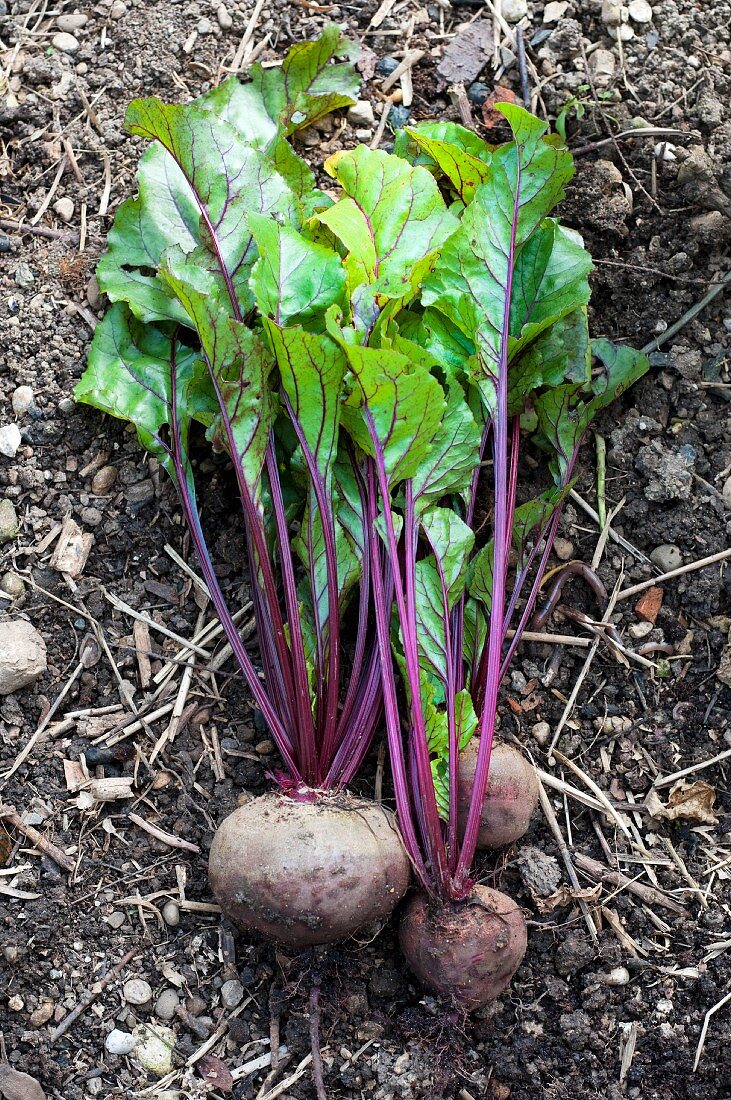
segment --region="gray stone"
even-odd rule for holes
[[[655,566],[663,573],[669,572],[679,567],[683,564],[682,554],[678,546],[671,544],[662,544],[653,550],[650,555],[650,559]]]
[[[125,1055],[130,1053],[136,1045],[137,1041],[135,1037],[131,1034],[115,1028],[107,1035],[104,1045],[108,1052],[117,1055]]]
[[[576,932],[568,932],[557,949],[555,963],[556,969],[559,975],[565,978],[573,975],[589,964],[595,958],[595,949],[588,939]]]
[[[649,481],[643,491],[648,500],[659,503],[686,498],[691,490],[693,482],[693,472],[697,456],[695,449],[688,444],[672,449],[664,446],[658,439],[651,444],[640,448],[634,467]]]
[[[236,979],[231,979],[223,983],[220,993],[223,1004],[227,1008],[232,1009],[238,1006],[242,1000],[244,995],[244,988],[241,982]]]
[[[603,0],[601,11],[601,18],[606,27],[617,27],[622,21],[622,5],[621,0]]]
[[[635,23],[646,24],[651,22],[653,18],[653,10],[647,0],[631,0],[628,7],[629,16]]]
[[[54,48],[62,52],[72,54],[78,50],[79,46],[78,39],[71,33],[61,31],[53,35],[51,42]]]
[[[204,17],[197,22],[197,30],[200,35],[207,35],[212,33],[213,29],[213,25],[209,19]]]
[[[14,415],[20,420],[22,419],[33,405],[34,397],[33,389],[25,384],[17,387],[13,393],[11,401]]]
[[[11,541],[17,536],[19,529],[19,521],[14,507],[11,501],[5,497],[0,500],[0,545]]]
[[[22,289],[28,289],[34,284],[34,276],[29,265],[26,261],[20,261],[15,269],[14,276],[15,283]]]
[[[217,9],[216,15],[218,23],[222,30],[229,30],[232,26],[233,20],[226,7],[224,4],[220,4]]]
[[[121,20],[127,12],[127,6],[124,2],[124,0],[114,0],[110,9],[110,18],[115,21]]]
[[[162,991],[156,999],[154,1011],[156,1016],[163,1021],[167,1021],[172,1020],[175,1015],[176,1009],[179,1003],[179,997],[177,991],[171,987]]]
[[[532,892],[540,897],[548,897],[558,889],[562,879],[562,874],[557,860],[540,849],[532,846],[521,847],[518,859],[518,865],[522,879]]]
[[[58,17],[56,21],[56,25],[61,32],[72,33],[84,27],[88,22],[89,18],[86,14],[79,12],[70,12],[72,13],[63,14]]]
[[[0,695],[6,695],[31,685],[46,671],[47,663],[45,642],[37,630],[27,620],[19,619],[0,623]]]
[[[130,1004],[140,1007],[148,1005],[151,1001],[153,996],[151,987],[148,982],[142,979],[135,978],[129,980],[124,984],[123,991],[124,999]]]
[[[136,1037],[138,1044],[135,1051],[135,1057],[144,1069],[159,1077],[163,1077],[172,1070],[172,1055],[176,1038],[173,1030],[161,1024],[144,1024],[137,1027],[133,1033]]]
[[[369,100],[357,100],[355,104],[348,110],[348,121],[354,126],[370,126],[374,124],[375,118],[373,108]]]

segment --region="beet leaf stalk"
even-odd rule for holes
[[[353,385],[343,410],[343,425],[368,459],[374,524],[383,545],[370,544],[388,738],[400,827],[423,890],[408,906],[402,924],[402,945],[417,974],[470,1009],[499,993],[523,956],[526,928],[517,907],[498,892],[475,886],[470,873],[480,837],[494,743],[500,682],[535,606],[582,437],[592,418],[646,369],[646,361],[631,350],[589,341],[586,310],[591,262],[579,239],[550,216],[574,170],[570,155],[541,122],[517,107],[500,106],[513,131],[513,140],[495,149],[453,124],[421,124],[396,140],[396,156],[381,160],[362,152],[334,156],[327,166],[347,194],[321,217],[346,246],[353,325],[330,325],[347,357]],[[437,180],[444,215],[458,222],[406,277],[401,300],[385,296],[393,254],[418,235],[411,199],[386,198],[390,181],[405,174],[396,157],[412,163],[421,202],[438,212],[432,181]],[[526,445],[544,452],[548,486],[537,498],[518,503],[520,460]],[[473,766],[466,791],[459,788],[468,746]],[[378,232],[383,203],[388,201],[391,233]],[[393,586],[393,611],[383,605],[384,580]],[[465,908],[476,905],[483,917],[464,918]]]

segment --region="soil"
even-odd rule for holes
[[[689,776],[716,789],[712,818],[650,816],[647,801],[654,778],[712,759],[731,746],[728,689],[717,676],[730,626],[729,572],[720,563],[666,582],[655,625],[642,641],[669,643],[677,656],[658,671],[620,663],[601,645],[557,745],[610,799],[638,806],[627,818],[634,848],[609,818],[548,790],[559,826],[569,844],[597,933],[595,943],[569,886],[554,833],[540,813],[520,845],[483,861],[480,880],[505,890],[522,905],[529,921],[529,953],[500,1000],[465,1020],[423,993],[400,957],[393,924],[364,940],[300,956],[234,935],[211,906],[205,858],[215,827],[241,800],[265,789],[274,749],[230,663],[216,678],[217,697],[195,675],[176,737],[150,760],[168,714],[108,748],[109,728],[149,701],[134,651],[133,620],[110,604],[107,591],[188,639],[200,617],[191,581],[164,549],[167,543],[187,559],[188,547],[173,491],[127,430],[73,404],[70,393],[84,366],[94,323],[103,312],[92,274],[116,205],[132,192],[139,143],[123,133],[124,106],[136,95],[186,101],[222,77],[249,22],[253,4],[126,0],[94,5],[0,0],[0,139],[1,217],[56,231],[50,239],[3,223],[0,239],[0,424],[12,422],[11,396],[20,384],[34,389],[15,458],[0,457],[0,491],[16,508],[21,533],[4,547],[4,565],[25,580],[25,594],[4,600],[5,618],[27,617],[47,641],[48,669],[32,688],[0,699],[0,761],[9,768],[75,669],[91,618],[103,629],[110,651],[76,678],[49,729],[0,793],[76,862],[71,876],[12,827],[0,828],[0,1060],[38,1079],[49,1098],[203,1097],[227,1094],[225,1069],[243,1066],[279,1044],[279,1069],[256,1068],[236,1077],[232,1096],[313,1097],[308,1065],[311,988],[318,990],[326,1091],[331,1097],[391,1097],[713,1100],[731,1096],[731,1004],[719,1005],[694,1068],[704,1016],[729,993],[730,760]],[[554,120],[563,110],[578,169],[561,217],[583,235],[595,261],[591,314],[594,333],[642,346],[666,330],[723,277],[731,235],[730,4],[655,2],[634,1],[621,50],[606,21],[620,6],[591,0],[545,5],[534,0],[524,21],[534,107]],[[670,544],[686,564],[729,546],[731,443],[729,430],[731,311],[723,292],[652,354],[652,370],[597,426],[607,445],[607,506],[621,505],[614,526],[644,556]],[[410,118],[458,118],[458,105],[436,70],[444,46],[481,8],[410,0],[395,5],[365,41],[379,58],[421,48]],[[503,692],[501,725],[547,769],[588,794],[585,783],[558,760],[547,762],[544,722],[555,730],[587,653],[567,648],[553,680],[545,675],[552,650],[524,644]],[[378,5],[271,1],[260,10],[252,40],[270,60],[332,19],[362,36]],[[106,1050],[107,1034],[164,1018],[175,998],[178,993],[172,1077],[157,1079],[134,1058]],[[221,532],[215,549],[233,599],[247,596],[228,485],[216,466],[201,467],[210,482],[210,518]],[[69,514],[95,541],[83,573],[72,583],[51,567],[51,532]],[[91,805],[72,788],[82,752],[93,776],[133,776],[132,799]],[[594,522],[573,502],[561,523],[562,556],[591,560],[599,536]],[[649,578],[654,568],[611,542],[598,570],[609,591]],[[608,881],[599,892],[580,861],[587,856],[660,893],[650,901]],[[306,135],[304,150],[316,166],[337,143],[357,140],[348,122]],[[72,53],[52,44],[59,14],[85,14]],[[596,457],[591,438],[584,446],[577,491],[596,502]],[[611,620],[631,647],[640,621],[633,599],[618,603]],[[149,1007],[125,1000],[124,983],[136,977],[152,987]],[[153,630],[152,675],[179,647]],[[96,996],[55,1044],[50,1036],[89,990]],[[196,848],[170,847],[144,831],[131,813]],[[476,129],[500,137],[493,113],[470,102]],[[188,1068],[185,1062],[226,1022],[210,1052],[219,1059]],[[675,134],[606,140],[637,125],[669,127]],[[376,72],[362,90],[380,114],[382,77]],[[513,62],[496,82],[520,95],[519,67]],[[68,712],[124,704],[111,715],[62,719]],[[563,598],[595,611],[577,581]],[[115,482],[100,492],[93,475],[111,465]],[[133,947],[137,952],[118,976],[111,969]],[[479,78],[491,89],[497,78],[489,62]],[[602,76],[599,50],[607,51],[614,71]],[[581,629],[554,614],[553,630]],[[371,786],[378,747],[361,784]],[[515,58],[504,41],[501,63]]]

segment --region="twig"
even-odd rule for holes
[[[669,785],[686,776],[707,768],[713,765],[731,757],[731,747],[709,759],[695,764],[669,775],[656,779],[653,785],[655,789]]]
[[[618,602],[631,597],[651,587],[684,574],[707,567],[731,557],[731,548],[680,567],[620,591],[616,598]]]
[[[627,826],[604,793],[592,779],[573,761],[555,749],[554,756],[585,783],[602,805],[605,811],[613,820],[628,840],[632,841],[631,834]]]
[[[581,886],[572,861],[571,854],[561,832],[557,819],[543,785],[539,778],[539,795],[542,809],[558,846],[571,884],[575,891],[581,891]],[[583,898],[578,897],[577,901],[582,913],[591,937],[595,944],[598,944],[598,938],[597,929],[586,902]]]
[[[608,530],[608,537],[614,542],[633,555],[639,561],[649,564],[650,560],[645,554],[616,532],[610,526]],[[571,490],[569,495],[599,526],[601,531],[603,526],[598,514],[575,490]]]
[[[575,864],[595,881],[604,881],[614,885],[622,887],[635,894],[648,904],[661,906],[680,916],[688,917],[688,911],[679,903],[654,888],[629,878],[621,872],[608,869],[598,861],[581,853],[574,853]]]
[[[570,695],[563,712],[554,732],[548,751],[549,759],[562,731],[572,712],[584,681],[587,676],[601,640],[601,634],[596,633],[581,671],[574,684]],[[602,625],[609,623],[617,598],[617,594],[623,575],[621,573],[601,620]]]
[[[694,1074],[697,1070],[702,1053],[711,1017],[726,1004],[731,1000],[731,990],[708,1011],[705,1015],[694,1062],[693,1070]]]
[[[127,965],[139,952],[139,947],[134,947],[128,951],[108,974],[93,985],[82,997],[79,1003],[61,1022],[52,1032],[50,1038],[50,1043],[53,1044],[65,1034],[91,1003],[121,972]]]
[[[599,525],[602,532],[607,526],[607,517],[605,492],[606,478],[606,441],[599,433],[595,433],[596,458],[597,462],[597,512],[599,519]]]
[[[377,149],[383,137],[392,105],[391,100],[386,100],[382,106],[381,113],[377,127],[373,137],[370,143],[370,149]]]
[[[19,222],[12,219],[0,218],[0,228],[10,231],[16,231],[22,234],[29,234],[37,236],[50,240],[66,240],[72,244],[77,244],[79,239],[79,235],[76,231],[64,230],[60,230]]]
[[[424,55],[424,50],[415,49],[409,51],[393,72],[384,80],[381,87],[383,92],[387,92],[399,81],[402,74],[413,67]]]
[[[61,849],[32,826],[24,822],[14,806],[0,804],[0,819],[8,823],[26,836],[35,846],[46,854],[59,866],[69,873],[73,873],[75,866],[75,861],[64,853]]]
[[[36,213],[31,220],[30,225],[35,226],[40,221],[47,209],[56,191],[67,166],[67,158],[65,154],[60,161],[55,177],[42,202]]]
[[[324,1083],[322,1058],[320,1046],[319,1031],[319,1021],[320,1017],[319,1004],[319,980],[315,975],[312,982],[309,1000],[309,1024],[312,1060],[312,1075],[318,1100],[327,1100],[327,1094]]]
[[[517,26],[515,33],[515,40],[523,102],[526,109],[530,109],[531,99],[531,94],[527,71],[525,47],[523,31],[522,26]]]
[[[247,59],[248,49],[249,44],[253,36],[259,17],[264,6],[265,0],[257,0],[246,28],[235,54],[231,68],[224,70],[237,74],[244,65]]]
[[[162,634],[174,641],[187,650],[191,650],[207,660],[210,655],[208,651],[199,646],[193,641],[188,641],[165,626],[157,622],[145,613],[137,611],[118,597],[107,590],[102,586],[101,591],[108,601],[116,608],[126,614],[147,624],[149,628]]]
[[[640,137],[657,137],[668,136],[687,137],[688,133],[676,129],[657,127],[641,127],[622,131],[615,135],[587,143],[587,144],[571,151],[574,157],[583,155],[624,139]]]
[[[697,883],[690,874],[686,865],[682,858],[676,850],[668,837],[662,837],[661,839],[664,846],[682,877],[691,888],[693,893],[697,898],[700,904],[703,909],[709,909],[709,904],[705,895]]]
[[[652,340],[641,349],[644,354],[648,354],[656,350],[675,335],[723,291],[725,287],[731,280],[731,271],[729,271],[706,293],[702,299],[688,310],[681,318],[662,333]]]
[[[281,1082],[261,1098],[261,1100],[275,1100],[284,1093],[303,1076],[306,1070],[312,1061],[312,1054],[308,1054],[299,1064],[293,1074]]]
[[[199,846],[167,832],[154,825],[148,823],[145,819],[134,813],[128,813],[129,820],[136,824],[154,837],[170,847],[190,851],[194,853],[199,854],[201,850]]]

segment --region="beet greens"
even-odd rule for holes
[[[352,101],[358,86],[353,47],[330,27],[318,41],[291,49],[281,69],[253,67],[247,86],[232,78],[186,107],[139,99],[127,111],[128,130],[153,143],[139,161],[139,195],[120,206],[98,274],[100,287],[114,304],[98,327],[77,398],[134,424],[142,444],[159,459],[176,484],[206,585],[233,652],[283,758],[285,789],[340,788],[353,779],[384,711],[399,819],[406,850],[426,891],[448,901],[466,898],[488,777],[500,682],[532,614],[583,435],[594,416],[645,371],[647,361],[630,349],[588,339],[589,258],[579,237],[550,216],[574,170],[569,152],[544,124],[520,108],[499,104],[514,137],[496,148],[453,123],[423,123],[398,134],[392,154],[360,147],[331,156],[325,167],[340,189],[336,200],[316,188],[314,174],[290,144],[298,130]],[[193,458],[203,436],[232,463],[247,550],[261,673],[241,640],[211,557],[202,514],[207,508]],[[457,784],[459,751],[479,737],[475,781],[463,839],[459,837]],[[518,504],[521,461],[526,448],[544,455],[545,490]]]

